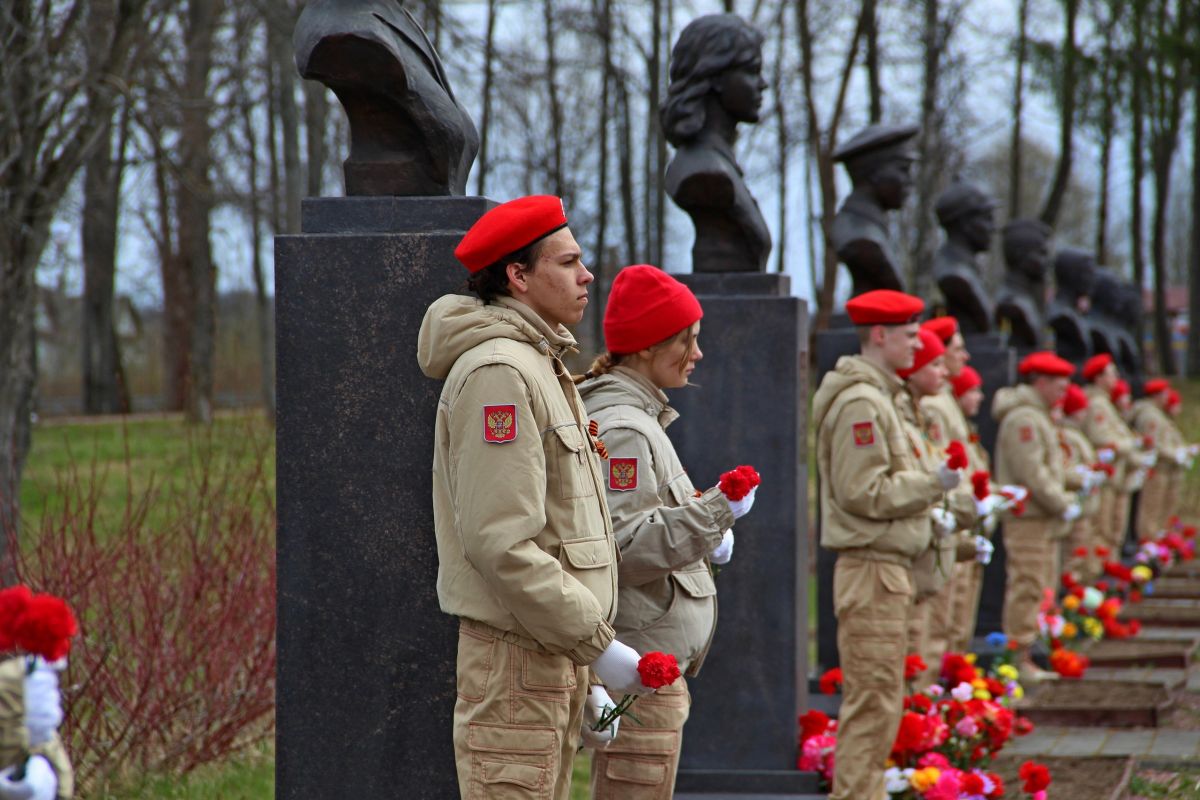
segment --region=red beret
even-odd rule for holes
[[[690,326],[703,317],[701,305],[688,287],[657,267],[642,264],[625,267],[616,276],[610,291],[604,316],[603,327],[606,348],[611,353],[625,354],[637,352],[664,340]]]
[[[914,364],[909,368],[896,371],[901,379],[906,379],[944,353],[945,349],[941,339],[933,331],[923,328],[919,330],[919,337],[923,347],[914,353]]]
[[[943,343],[948,343],[954,334],[960,330],[956,319],[952,316],[943,316],[931,319],[922,324],[922,329],[929,330],[936,334]]]
[[[1110,399],[1114,402],[1123,396],[1128,395],[1131,393],[1130,385],[1124,380],[1119,379],[1110,392]]]
[[[520,198],[504,203],[486,212],[467,232],[455,250],[455,256],[471,273],[475,273],[565,227],[567,223],[563,202],[559,197],[547,195],[535,195]]]
[[[1111,354],[1106,353],[1102,353],[1089,358],[1084,364],[1082,370],[1083,379],[1091,381],[1105,369],[1110,364],[1114,362]]]
[[[1149,396],[1157,394],[1161,392],[1167,391],[1171,388],[1166,380],[1161,378],[1150,380],[1145,383],[1143,388],[1145,395]]]
[[[1069,377],[1075,372],[1075,367],[1069,362],[1049,351],[1039,351],[1026,356],[1020,363],[1018,369],[1022,375],[1034,373],[1056,376]]]
[[[1077,384],[1070,384],[1063,398],[1063,411],[1068,416],[1073,414],[1088,407],[1089,401],[1085,392]]]
[[[1169,393],[1169,398],[1166,406],[1169,408],[1182,404],[1182,396],[1177,390],[1171,389]]]
[[[979,373],[973,368],[968,365],[963,367],[959,374],[951,379],[951,384],[955,397],[960,397],[973,388],[982,386],[983,382]]]
[[[853,323],[858,326],[881,325],[896,325],[909,323],[924,310],[925,304],[921,299],[898,291],[882,289],[867,292],[852,298],[845,303],[846,311]]]

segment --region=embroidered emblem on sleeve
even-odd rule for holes
[[[489,443],[501,444],[514,441],[517,435],[517,410],[515,404],[504,404],[500,405],[485,405],[483,409],[484,440]]]
[[[635,456],[631,458],[609,458],[609,489],[613,491],[631,491],[637,489],[638,479],[638,460]]]
[[[855,446],[860,447],[868,446],[874,444],[873,422],[869,421],[854,423],[852,427]]]
[[[1022,442],[1032,442],[1034,439],[1034,434],[1032,426],[1026,425],[1019,428],[1019,440]]]

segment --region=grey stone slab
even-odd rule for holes
[[[1076,728],[1062,734],[1048,753],[1055,756],[1089,756],[1098,754],[1103,746],[1108,733],[1107,729],[1099,728]]]
[[[1141,755],[1149,752],[1154,742],[1157,731],[1150,729],[1111,731],[1100,752],[1104,755]]]
[[[1005,748],[1005,752],[1023,755],[1036,755],[1050,753],[1062,734],[1057,730],[1039,727],[1032,733],[1025,736],[1012,738]]]
[[[768,770],[795,772],[797,716],[807,708],[807,586],[808,567],[806,422],[808,398],[807,308],[803,300],[779,294],[723,296],[702,291],[712,276],[679,275],[680,280],[696,286],[704,309],[705,353],[695,388],[671,392],[671,401],[682,417],[667,430],[697,487],[714,486],[721,473],[739,464],[753,464],[763,476],[753,513],[738,521],[735,559],[717,575],[719,614],[713,644],[700,674],[688,683],[695,700],[684,738],[679,779],[686,781],[689,772]]]
[[[1200,749],[1200,731],[1167,730],[1163,729],[1159,731],[1154,743],[1148,752],[1150,756],[1171,757],[1194,757]]]
[[[1182,685],[1187,680],[1187,673],[1184,669],[1161,668],[1104,668],[1090,667],[1085,674],[1083,680],[1088,681],[1112,681],[1151,684],[1172,688]]]
[[[447,232],[456,233],[460,237],[495,202],[482,197],[439,197],[354,196],[305,198],[302,202],[301,219],[303,234],[390,233],[426,233]]]
[[[1141,640],[1191,641],[1197,638],[1197,630],[1193,628],[1151,627],[1143,627],[1138,637]]]
[[[754,793],[762,793],[773,796],[792,796],[796,794],[815,793],[819,791],[819,777],[814,773],[791,770],[710,770],[699,769],[680,774],[676,784],[677,791],[694,793],[709,797],[713,794],[724,794],[729,793],[743,795]]]

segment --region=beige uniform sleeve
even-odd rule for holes
[[[1056,441],[1049,444],[1055,448],[1056,452],[1047,452],[1047,444],[1037,430],[1036,422],[1016,410],[1001,425],[998,437],[998,450],[1002,453],[1015,483],[1026,487],[1030,493],[1030,500],[1038,505],[1047,515],[1060,516],[1072,502],[1061,480],[1056,480],[1047,465],[1047,458],[1061,458]],[[1031,435],[1023,436],[1022,431],[1027,428],[1033,430]]]
[[[906,446],[903,442],[886,442],[878,411],[866,398],[848,401],[830,423],[830,444],[831,494],[840,507],[849,513],[874,520],[889,520],[924,513],[944,495],[938,477],[920,469],[893,471],[890,452],[891,446]]]
[[[1114,409],[1089,408],[1085,421],[1084,432],[1096,448],[1112,447],[1120,458],[1126,462],[1135,459],[1138,442],[1128,427],[1122,422]]]
[[[643,585],[702,559],[720,544],[724,531],[735,522],[728,502],[720,490],[715,487],[694,500],[689,499],[677,507],[664,506],[660,496],[650,444],[642,433],[627,427],[601,428],[600,435],[611,458],[637,458],[637,487],[626,491],[614,490],[607,481],[607,497],[615,535],[622,557],[619,567],[619,580],[622,585]]]
[[[467,561],[478,571],[503,605],[537,641],[551,652],[568,654],[576,663],[590,664],[611,641],[614,634],[596,597],[581,583],[565,571],[557,558],[539,547],[535,540],[546,525],[547,481],[545,454],[524,381],[515,367],[495,363],[475,370],[466,380],[449,416],[450,464],[458,531]],[[501,445],[484,441],[482,407],[499,403],[516,405],[516,438]]]
[[[960,530],[970,530],[979,522],[979,516],[973,492],[973,486],[970,480],[969,471],[958,487],[948,494],[948,508],[954,516]]]

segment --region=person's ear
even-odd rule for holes
[[[528,279],[524,265],[518,262],[510,262],[506,267],[506,273],[510,289],[518,293],[526,293],[528,290]]]

